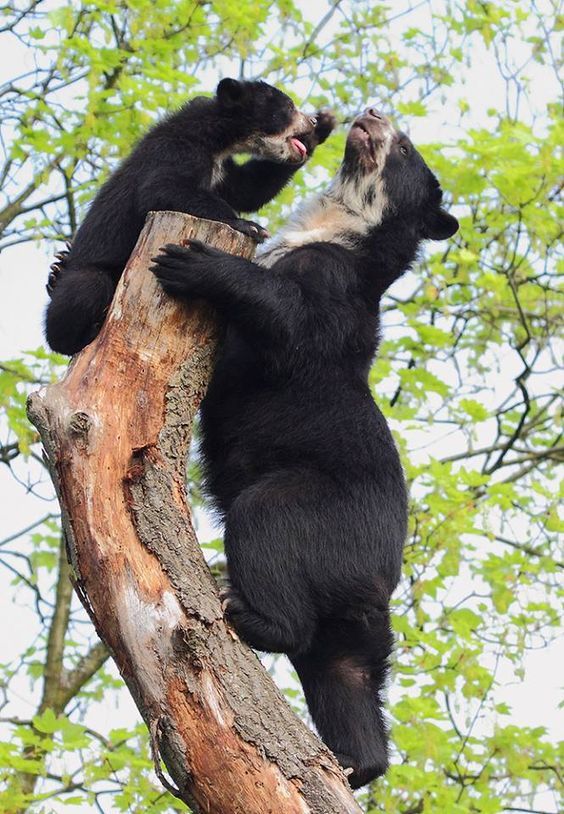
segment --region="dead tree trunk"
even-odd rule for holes
[[[112,654],[149,729],[155,756],[162,755],[179,796],[195,810],[214,814],[359,814],[359,809],[333,757],[291,711],[252,652],[224,625],[217,589],[198,546],[185,496],[185,470],[194,416],[205,391],[213,363],[218,332],[212,310],[202,303],[184,304],[166,297],[147,268],[162,244],[195,237],[236,254],[252,256],[252,241],[225,225],[171,212],[151,213],[128,264],[99,338],[74,358],[63,381],[30,396],[29,417],[39,430],[61,505],[65,533],[78,594]]]

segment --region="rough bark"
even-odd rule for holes
[[[60,500],[69,556],[78,592],[101,637],[110,650],[149,729],[155,754],[161,754],[179,796],[195,810],[214,814],[359,814],[359,809],[334,758],[290,710],[256,657],[224,623],[216,586],[205,563],[194,532],[185,493],[185,471],[193,420],[209,379],[219,331],[212,310],[203,303],[183,304],[166,297],[147,268],[161,245],[197,237],[223,249],[249,257],[253,251],[252,241],[225,225],[170,212],[151,213],[128,264],[100,336],[73,359],[64,380],[30,396],[29,416],[40,432],[47,459]]]

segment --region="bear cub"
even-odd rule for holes
[[[349,131],[342,165],[327,190],[308,202],[265,248],[257,263],[238,258],[193,240],[187,248],[170,245],[155,260],[154,272],[168,294],[181,297],[208,298],[222,313],[227,326],[225,342],[200,413],[206,485],[225,521],[225,545],[230,581],[225,603],[227,617],[243,640],[261,651],[286,652],[298,673],[314,723],[343,766],[351,769],[349,781],[355,789],[385,772],[389,759],[382,696],[393,642],[388,601],[399,581],[407,519],[407,495],[400,459],[390,431],[371,394],[367,376],[378,345],[380,300],[386,289],[410,267],[423,240],[444,240],[455,233],[459,223],[443,209],[441,186],[408,138],[372,107],[356,118]]]
[[[214,98],[197,97],[152,128],[98,192],[68,251],[59,253],[47,286],[51,299],[47,309],[45,326],[47,342],[53,350],[70,355],[78,352],[97,336],[121,274],[143,226],[147,213],[152,210],[173,210],[204,218],[223,221],[260,241],[267,235],[258,224],[239,218],[238,213],[256,211],[275,196],[335,125],[331,114],[321,114],[318,121],[299,112],[288,95],[261,81],[240,81],[226,78],[219,82]],[[232,155],[243,152],[257,156],[242,165],[234,163]]]

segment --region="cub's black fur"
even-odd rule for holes
[[[156,260],[154,272],[169,294],[210,299],[222,312],[228,325],[225,344],[201,411],[206,484],[225,520],[225,543],[230,579],[225,605],[227,616],[243,639],[258,650],[287,652],[300,677],[312,717],[322,737],[344,766],[352,768],[351,785],[357,788],[386,771],[387,737],[381,698],[392,642],[388,601],[399,580],[406,526],[407,497],[400,460],[386,421],[372,399],[367,377],[378,343],[380,298],[390,284],[409,268],[423,239],[448,239],[458,228],[457,220],[442,209],[440,185],[407,137],[371,108],[355,120],[349,133],[343,164],[329,188],[306,206],[265,249],[257,264],[222,253],[193,240],[189,249],[170,245]]]
[[[213,220],[221,220],[259,240],[267,234],[258,224],[238,218],[237,212],[254,212],[276,195],[317,144],[325,139],[335,124],[332,115],[322,114],[318,123],[297,110],[289,97],[266,83],[224,79],[219,84],[214,98],[196,98],[153,128],[101,188],[67,252],[60,253],[47,287],[52,299],[46,312],[46,338],[52,349],[70,355],[79,351],[94,338],[99,331],[119,278],[150,210],[174,210]],[[239,152],[249,152],[259,157],[238,166],[230,156]]]

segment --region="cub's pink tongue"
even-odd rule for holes
[[[295,149],[299,152],[301,157],[304,158],[307,154],[307,148],[297,137],[291,138],[291,142]]]

